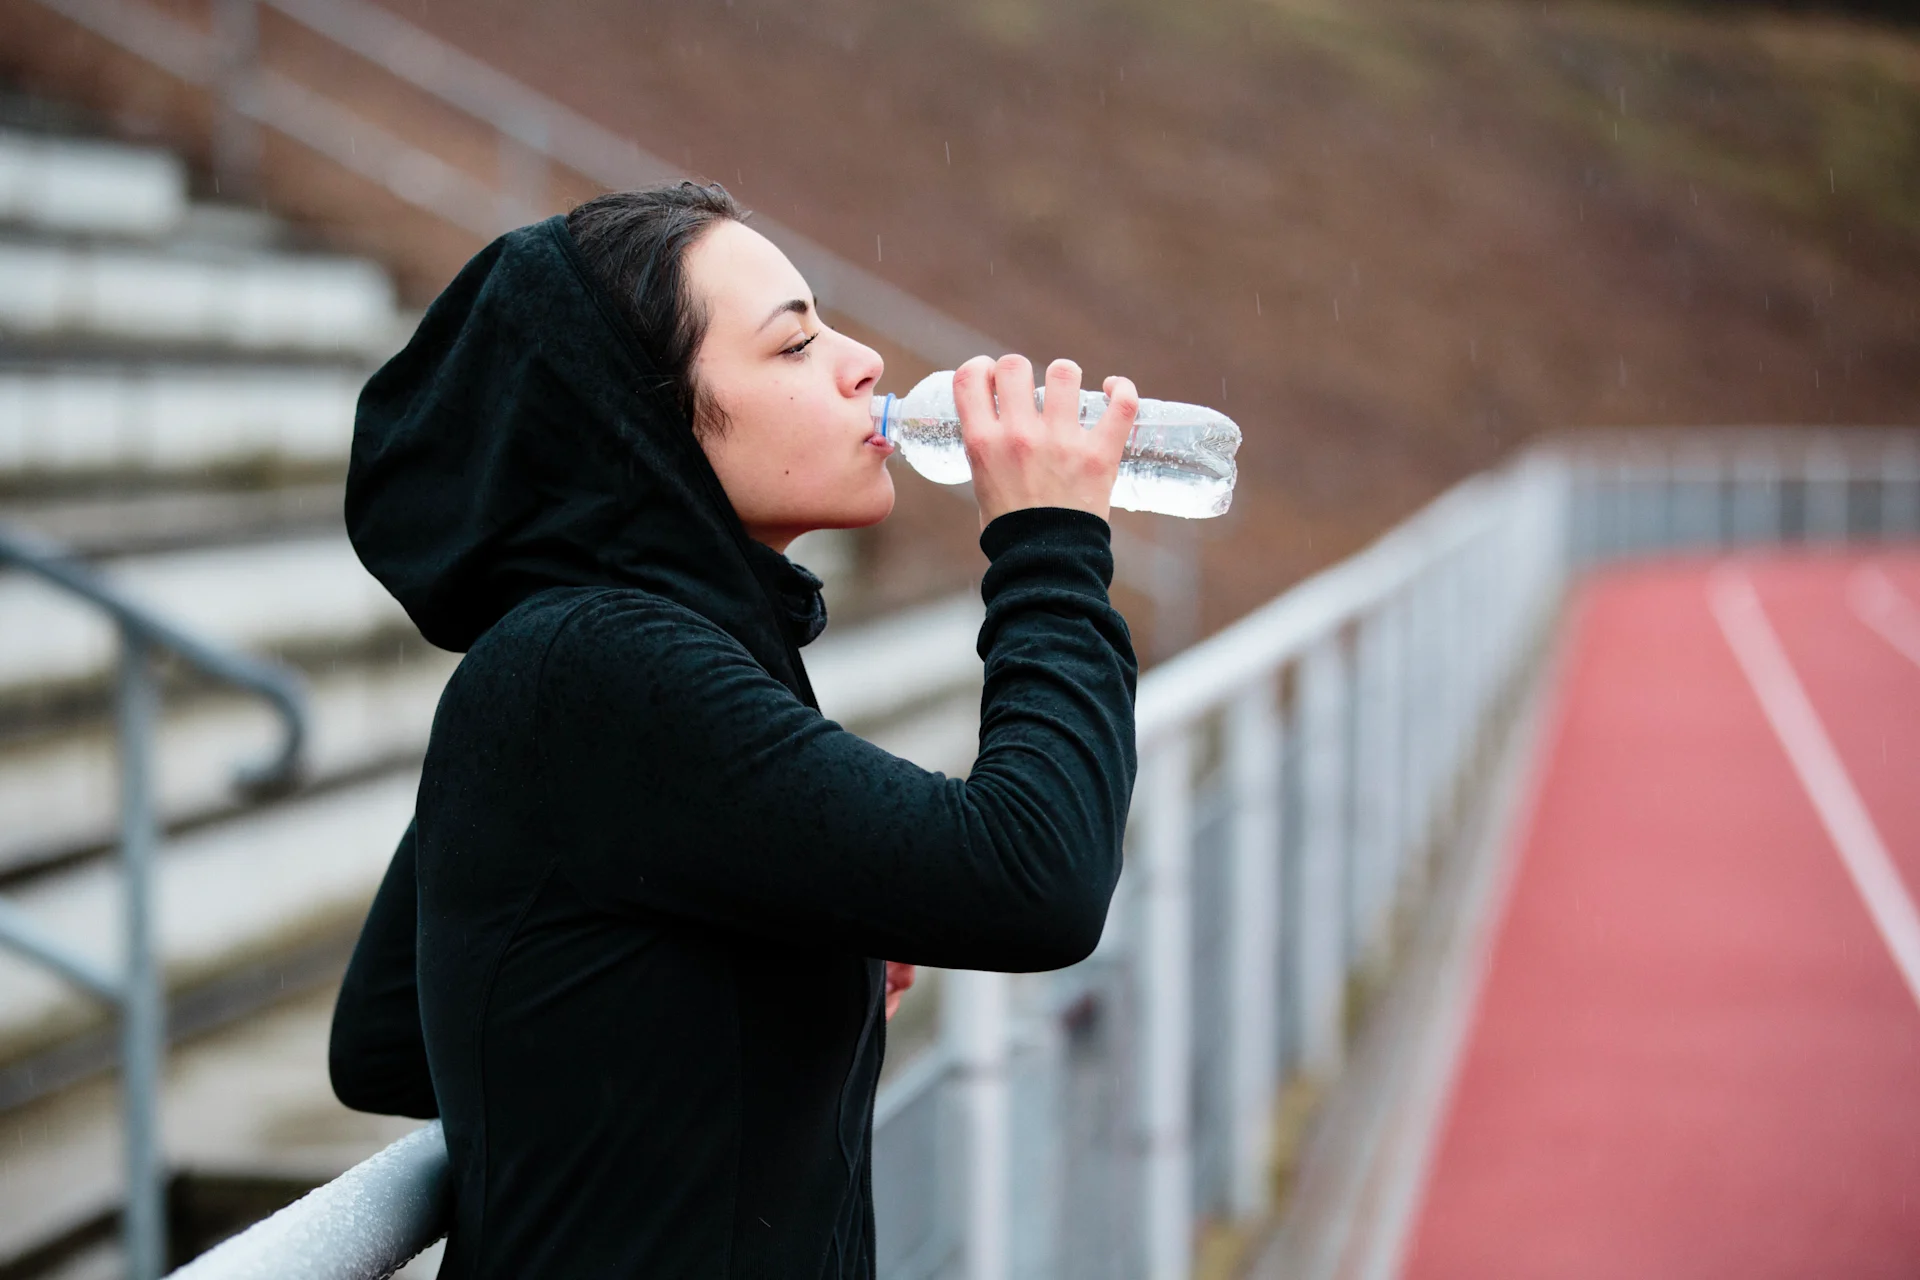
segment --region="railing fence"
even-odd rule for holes
[[[1470,803],[1480,764],[1529,672],[1571,573],[1629,555],[1787,540],[1817,543],[1920,536],[1920,437],[1909,433],[1727,432],[1574,436],[1460,485],[1370,547],[1145,675],[1137,725],[1142,761],[1122,885],[1099,950],[1074,969],[1043,975],[946,974],[942,1042],[884,1089],[876,1117],[875,1153],[882,1277],[894,1280],[1182,1280],[1204,1223],[1251,1222],[1267,1211],[1274,1098],[1291,1077],[1330,1079],[1341,1070],[1356,987],[1390,963],[1400,920],[1417,907],[1429,859]],[[302,1223],[303,1248],[323,1251],[350,1230],[338,1209],[311,1198],[278,1215]],[[196,1280],[243,1275],[220,1260],[249,1249],[259,1227],[196,1264]],[[361,1264],[306,1268],[303,1277],[350,1280],[382,1274]],[[359,1200],[357,1224],[381,1208]]]

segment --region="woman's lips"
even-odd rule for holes
[[[889,455],[895,452],[895,447],[882,433],[875,431],[866,439],[865,444],[870,447],[880,450],[883,455]]]

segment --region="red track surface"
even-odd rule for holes
[[[1711,563],[1682,561],[1610,573],[1591,582],[1574,611],[1560,700],[1533,813],[1405,1260],[1408,1280],[1482,1280],[1489,1277],[1920,1277],[1920,1010],[1707,604]],[[1920,898],[1920,666],[1865,624],[1848,601],[1860,565],[1874,565],[1920,608],[1920,553],[1877,556],[1800,556],[1745,563],[1764,610],[1913,898]]]

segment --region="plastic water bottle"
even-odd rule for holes
[[[1235,423],[1217,411],[1191,404],[1142,399],[1133,430],[1125,448],[1111,500],[1113,507],[1193,518],[1216,517],[1228,511],[1237,474],[1235,455],[1243,436]],[[871,410],[876,431],[892,443],[919,474],[940,484],[959,484],[971,478],[952,390],[953,371],[929,374],[904,397],[874,396]],[[1081,391],[1079,419],[1083,427],[1095,425],[1108,404],[1101,392]],[[1044,406],[1044,386],[1035,391],[1036,407]]]

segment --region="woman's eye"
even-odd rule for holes
[[[819,334],[815,333],[790,347],[783,350],[780,354],[787,356],[798,356],[814,341],[818,338]]]

